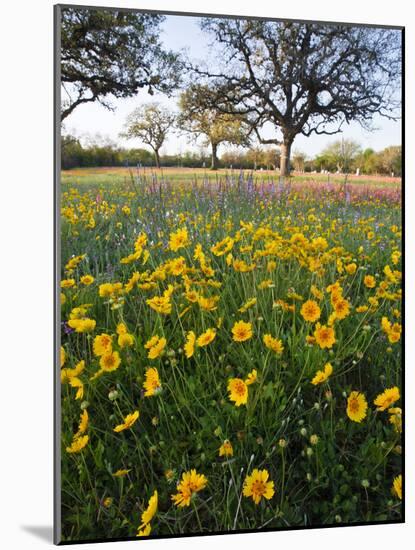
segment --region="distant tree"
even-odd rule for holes
[[[78,138],[68,134],[69,135],[63,135],[61,139],[61,163],[62,169],[69,169],[77,167],[81,167],[83,164],[83,149],[81,144]]]
[[[249,141],[248,136],[248,129],[243,117],[225,114],[212,104],[206,107],[206,98],[213,95],[214,91],[207,86],[202,86],[195,83],[180,95],[179,106],[180,112],[178,116],[177,123],[178,127],[183,130],[192,134],[197,138],[203,136],[205,145],[210,145],[211,149],[211,169],[216,170],[218,166],[217,150],[219,145],[226,142],[235,145],[248,145]]]
[[[127,118],[124,131],[119,135],[127,139],[139,138],[145,144],[151,147],[155,155],[156,166],[160,169],[160,159],[159,152],[166,138],[168,133],[175,121],[175,116],[165,108],[156,103],[151,103],[141,106],[134,110]]]
[[[190,167],[190,168],[207,166],[205,165],[209,160],[209,156],[205,156],[203,149],[198,151],[199,152],[193,151],[185,151],[181,158],[182,164],[185,167]]]
[[[334,161],[333,156],[324,151],[317,155],[314,160],[314,166],[315,170],[320,171],[326,171],[331,172],[336,171],[337,167],[335,160]]]
[[[244,158],[245,156],[243,152],[236,149],[232,149],[224,152],[221,156],[220,160],[221,164],[227,167],[238,168],[242,168],[244,165]]]
[[[263,157],[263,161],[265,165],[266,169],[270,169],[275,170],[277,166],[280,162],[280,153],[279,149],[275,148],[269,148],[269,147],[264,150]]]
[[[247,161],[253,168],[255,170],[265,164],[264,160],[264,154],[265,152],[263,148],[259,146],[253,146],[246,152],[245,157]]]
[[[126,166],[135,166],[140,165],[149,166],[153,161],[153,154],[149,151],[145,149],[141,148],[134,148],[132,149],[120,149],[120,152],[119,156],[120,160],[120,164]]]
[[[402,153],[401,146],[391,146],[386,148],[382,151],[378,153],[378,158],[377,162],[379,170],[380,171],[389,175],[401,175],[402,166]]]
[[[255,20],[204,18],[200,26],[213,37],[215,61],[208,65],[192,65],[193,72],[205,79],[217,93],[205,96],[205,103],[218,107],[224,113],[248,117],[260,143],[278,145],[281,150],[281,176],[288,174],[292,143],[297,135],[332,134],[340,132],[344,123],[356,121],[367,128],[375,113],[392,119],[398,116],[399,99],[398,94],[401,71],[401,31],[318,23],[269,22]],[[261,134],[264,124],[272,125],[277,137],[266,139]]]
[[[106,99],[110,96],[120,98],[135,96],[139,90],[145,88],[152,94],[154,90],[169,93],[177,86],[181,72],[178,54],[163,49],[160,39],[160,25],[165,18],[157,14],[140,14],[129,12],[88,7],[61,7],[61,82],[66,99],[62,102],[61,121],[69,116],[75,108],[84,103],[97,101],[108,108],[112,108]]]
[[[316,165],[315,158],[307,158],[304,164],[304,172],[306,172],[308,173],[317,171],[317,167]]]
[[[323,151],[321,155],[327,162],[331,169],[335,166],[338,172],[349,173],[352,169],[354,161],[360,153],[361,151],[360,145],[356,142],[350,139],[341,139],[343,140],[338,140],[327,146]]]
[[[377,162],[378,156],[374,150],[370,148],[366,148],[366,149],[360,152],[357,156],[355,160],[355,164],[361,173],[366,174],[374,174],[377,170]]]
[[[292,160],[292,164],[294,168],[296,171],[303,172],[305,168],[305,163],[307,158],[305,153],[299,150],[294,150],[293,153]]]

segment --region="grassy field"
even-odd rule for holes
[[[62,528],[64,540],[144,536],[401,520],[401,425],[401,210],[399,181],[354,179],[347,190],[321,176],[310,182],[297,177],[281,190],[269,173],[261,173],[258,179],[221,172],[209,179],[202,172],[177,170],[141,174],[111,168],[67,171],[63,174],[61,203],[62,275]]]
[[[131,175],[137,176],[137,168],[115,167],[100,167],[96,168],[82,168],[62,171],[62,183],[94,184],[105,185],[121,184],[131,179]],[[167,178],[171,181],[183,182],[203,178],[213,181],[228,176],[238,177],[240,170],[229,170],[223,169],[212,171],[208,169],[174,168],[169,167],[158,170],[154,168],[142,168],[139,173],[144,174],[148,177],[154,176]],[[349,175],[347,180],[354,184],[396,187],[400,187],[402,178],[395,178],[384,176],[361,176]],[[292,182],[307,182],[312,181],[320,183],[344,183],[345,176],[337,174],[307,174],[292,172]],[[253,171],[243,170],[245,177],[252,174],[255,180],[264,181],[278,177],[276,171],[261,170]]]

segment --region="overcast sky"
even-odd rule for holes
[[[143,90],[136,97],[125,99],[118,99],[112,98],[111,103],[115,107],[115,111],[109,111],[97,102],[83,104],[77,107],[72,114],[67,117],[64,126],[65,131],[80,137],[98,134],[108,137],[119,145],[127,147],[140,147],[144,145],[138,140],[125,140],[119,137],[128,114],[141,104],[156,101],[176,111],[177,98],[169,99],[160,94],[148,95],[147,91]],[[388,120],[377,115],[374,119],[375,131],[369,132],[362,129],[358,123],[343,126],[343,132],[334,136],[314,136],[309,137],[297,136],[294,142],[293,149],[301,150],[309,156],[314,156],[328,144],[342,137],[355,140],[361,144],[363,148],[370,147],[376,150],[380,150],[390,145],[401,145],[401,123]],[[188,16],[167,16],[162,26],[163,33],[161,38],[166,47],[175,51],[185,49],[192,60],[205,60],[209,44],[207,35],[199,29],[199,18]],[[171,134],[162,149],[161,154],[170,154],[181,153],[188,149],[197,149],[196,145],[185,137]],[[271,130],[264,130],[263,135],[267,138],[274,137]],[[222,145],[219,150],[219,154],[227,149],[226,145]]]

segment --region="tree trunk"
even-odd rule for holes
[[[218,168],[217,148],[219,146],[215,143],[212,143],[211,145],[212,149],[211,158],[211,169],[213,170],[217,170]]]
[[[290,157],[292,141],[285,140],[280,146],[280,176],[283,177],[288,176],[290,172]]]
[[[155,149],[154,148],[155,157],[156,167],[159,168],[160,168],[160,162],[159,151]]]

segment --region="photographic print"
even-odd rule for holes
[[[55,169],[56,286],[55,443],[55,544],[389,523],[404,522],[402,232],[403,28],[377,25],[256,18],[253,7],[251,17],[148,11],[118,8],[55,5]]]

